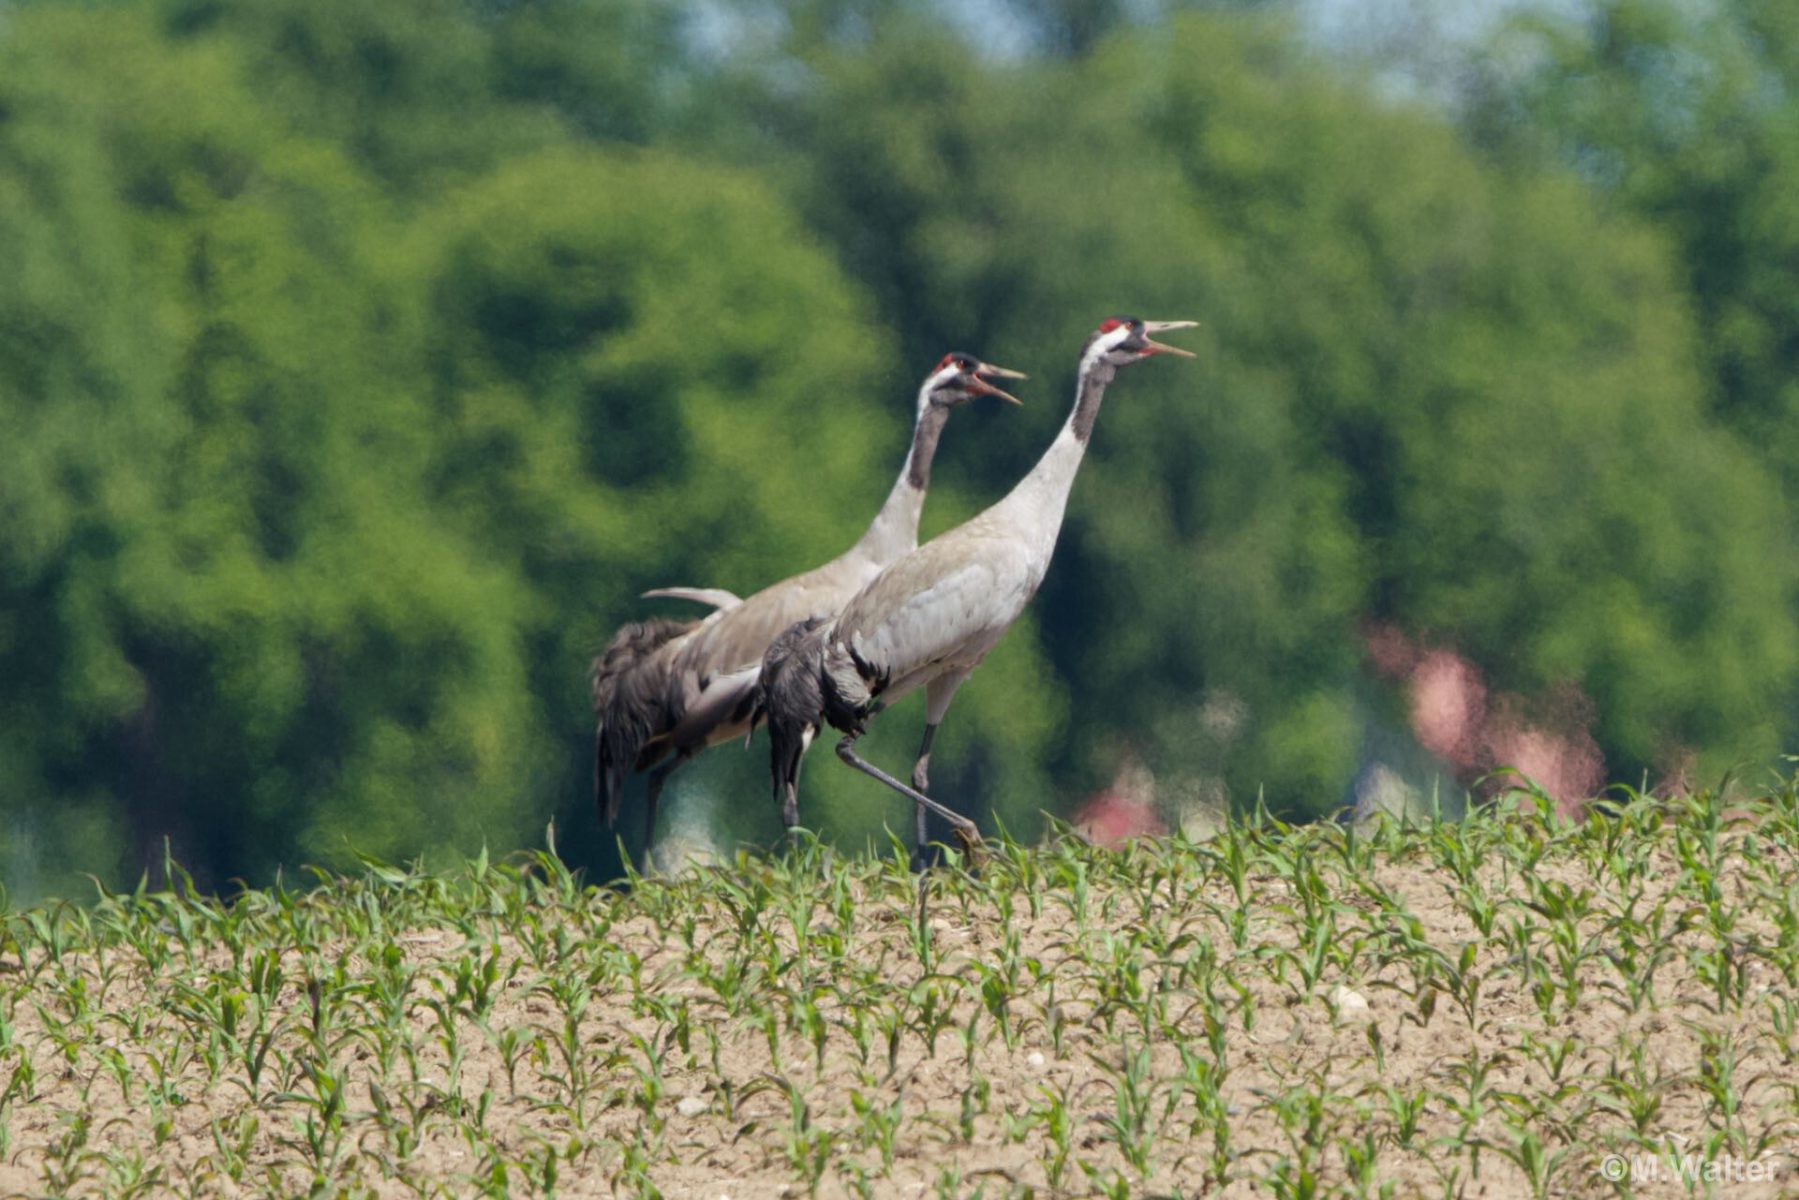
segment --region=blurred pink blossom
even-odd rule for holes
[[[1464,770],[1474,767],[1481,744],[1479,735],[1486,716],[1486,688],[1475,665],[1453,652],[1439,649],[1424,654],[1410,673],[1408,684],[1410,725],[1415,737],[1424,748]]]
[[[1365,626],[1363,633],[1366,650],[1379,673],[1390,679],[1399,679],[1408,675],[1418,661],[1419,651],[1395,625],[1376,623]]]
[[[1592,703],[1579,688],[1567,684],[1533,703],[1510,692],[1490,698],[1479,668],[1452,649],[1419,646],[1391,625],[1370,625],[1363,634],[1369,658],[1380,674],[1403,684],[1408,703],[1408,719],[1411,732],[1421,746],[1457,768],[1464,780],[1506,766],[1521,772],[1553,799],[1561,812],[1573,814],[1594,794],[1604,778],[1603,757],[1590,731],[1595,716]]]
[[[1578,689],[1568,686],[1557,690],[1548,703],[1548,716],[1553,728],[1546,728],[1523,717],[1517,697],[1502,697],[1494,715],[1483,732],[1487,764],[1492,767],[1509,766],[1525,775],[1556,801],[1558,808],[1568,814],[1578,810],[1580,803],[1595,794],[1604,779],[1603,757],[1589,731],[1593,716],[1591,702]]]
[[[1095,795],[1075,814],[1074,823],[1077,830],[1095,844],[1111,847],[1119,845],[1133,838],[1145,836],[1159,836],[1167,830],[1150,805],[1121,796],[1109,789]]]
[[[1098,845],[1114,847],[1134,837],[1163,835],[1167,831],[1155,808],[1155,779],[1146,766],[1132,754],[1127,757],[1112,784],[1093,795],[1075,814],[1073,824],[1082,835]]]

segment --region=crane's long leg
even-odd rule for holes
[[[678,768],[692,757],[693,750],[679,750],[666,762],[654,769],[648,776],[644,826],[644,848],[646,856],[652,844],[660,793],[668,777]]]
[[[854,748],[855,736],[847,736],[837,745],[837,753],[844,762],[867,774],[914,801],[915,804],[934,812],[951,823],[969,851],[979,849],[981,838],[978,829],[973,822],[920,792],[908,786],[857,755]]]
[[[806,752],[816,734],[816,728],[809,725],[803,731],[797,746],[789,747],[773,746],[770,753],[774,756],[776,780],[775,797],[781,807],[783,824],[790,844],[798,840],[798,816],[797,785]],[[771,747],[774,740],[774,732],[771,727]]]
[[[912,773],[912,787],[922,794],[928,792],[929,786],[928,772],[931,749],[938,726],[934,723],[928,723],[925,728],[922,742]],[[927,809],[921,804],[915,804],[916,832],[916,850],[921,855],[929,842],[927,824]]]
[[[967,670],[941,675],[926,686],[926,727],[912,774],[912,786],[919,793],[929,793],[929,761],[935,736],[956,691],[967,677]],[[916,834],[913,866],[921,870],[930,865],[931,858],[927,808],[915,803]]]

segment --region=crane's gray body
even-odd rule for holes
[[[843,554],[819,567],[781,581],[715,613],[660,649],[668,724],[645,745],[651,762],[672,751],[687,754],[746,735],[761,659],[775,638],[796,622],[835,613],[887,565],[917,547],[917,531],[928,486],[930,467],[949,409],[922,400],[906,462],[883,505],[861,538]]]
[[[777,663],[772,648],[762,670],[778,667],[765,691],[770,717],[779,709],[788,721],[816,727],[822,719],[847,732],[859,735],[875,698],[888,704],[921,687],[928,687],[927,724],[939,723],[961,681],[980,664],[1035,595],[1053,557],[1072,484],[1084,456],[1091,419],[1116,368],[1101,355],[1084,355],[1081,385],[1074,410],[1048,451],[1007,496],[974,518],[910,552],[879,572],[845,604],[835,620],[786,645],[785,654],[811,658],[810,670],[822,673],[823,706],[809,708],[810,687],[779,696],[774,688],[779,677],[799,677],[807,668]]]
[[[960,680],[981,663],[1036,594],[1053,556],[1067,499],[1084,447],[1066,428],[1038,465],[1008,496],[973,519],[909,553],[878,574],[846,604],[836,620],[832,639],[888,703],[940,678]],[[937,704],[928,704],[927,721],[937,724],[943,715]],[[947,709],[952,687],[940,702]]]
[[[859,540],[836,559],[741,599],[719,589],[659,588],[657,594],[715,604],[718,609],[704,619],[651,641],[633,624],[623,628],[594,664],[593,689],[596,718],[596,798],[609,823],[615,822],[625,771],[646,769],[673,755],[664,772],[700,750],[747,734],[761,661],[771,642],[794,623],[833,614],[887,565],[917,547],[917,531],[934,455],[951,408],[976,395],[993,394],[1015,399],[979,380],[980,391],[957,386],[972,370],[951,365],[952,358],[975,364],[968,356],[951,355],[928,377],[919,392],[913,437],[904,464],[884,504]],[[659,778],[653,776],[645,823],[652,823]],[[1017,375],[979,362],[985,373]]]
[[[679,759],[746,733],[760,662],[770,643],[786,628],[809,617],[833,614],[885,565],[914,548],[931,461],[948,409],[922,402],[904,468],[870,526],[851,548],[826,564],[781,581],[675,630],[659,624],[652,640],[637,621],[622,628],[593,664],[593,697],[596,716],[596,796],[608,823],[615,823],[625,774],[654,766],[672,753]],[[677,598],[697,599],[706,589],[657,589]]]

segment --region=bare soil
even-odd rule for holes
[[[0,959],[4,1116],[0,1195],[508,1194],[700,1197],[1377,1194],[1482,1197],[1718,1194],[1751,1199],[1799,1194],[1799,1092],[1789,940],[1768,889],[1796,866],[1791,844],[1740,839],[1704,891],[1671,847],[1655,848],[1635,884],[1601,876],[1573,850],[1481,865],[1477,876],[1501,913],[1483,934],[1467,891],[1425,853],[1382,853],[1365,875],[1338,864],[1317,872],[1337,912],[1325,947],[1304,873],[1255,867],[1242,902],[1214,856],[1167,854],[1166,865],[1110,868],[1095,850],[1084,898],[1061,881],[995,869],[980,882],[932,882],[924,958],[914,890],[898,871],[825,864],[814,908],[797,924],[750,864],[626,896],[591,891],[566,907],[532,900],[442,923],[351,922],[330,941],[181,945],[173,917],[161,940],[49,952],[25,938]],[[381,889],[309,898],[321,929]],[[1531,906],[1528,895],[1576,897],[1584,913],[1559,925]],[[1652,960],[1645,999],[1631,1001],[1621,947]],[[1636,1181],[1606,1178],[1606,1154],[1637,1156]],[[1689,1153],[1702,1181],[1690,1189],[1667,1152]],[[257,952],[279,967],[271,991],[255,985]]]

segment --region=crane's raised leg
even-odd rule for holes
[[[854,748],[855,736],[846,736],[837,745],[838,756],[847,764],[867,774],[914,801],[915,804],[938,814],[950,823],[971,855],[979,852],[981,838],[978,829],[973,822],[920,792],[908,786],[857,755]]]

